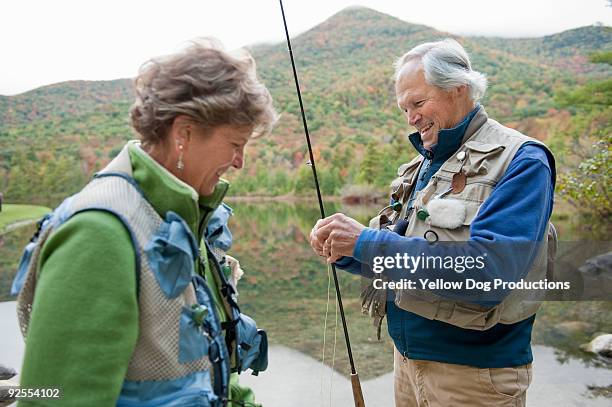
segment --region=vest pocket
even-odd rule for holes
[[[151,241],[146,244],[145,251],[150,267],[162,291],[168,299],[173,299],[179,296],[187,287],[191,281],[191,277],[194,273],[194,264],[198,249],[195,239],[185,222],[179,215],[169,211]]]
[[[257,376],[260,371],[266,370],[268,363],[268,346],[267,335],[265,331],[257,328],[254,320],[244,314],[240,314],[240,319],[237,324],[236,331],[237,351],[238,355],[237,360],[239,364],[236,371],[239,373],[247,369],[251,369],[253,375]]]
[[[203,331],[202,326],[196,323],[199,317],[196,313],[208,313],[207,307],[195,309],[187,307],[183,307],[180,318],[179,353],[179,363],[187,363],[198,360],[208,355],[209,341],[208,335]],[[202,323],[206,322],[203,319]]]
[[[464,226],[470,226],[473,220],[477,215],[482,204],[490,194],[494,186],[494,182],[489,182],[478,177],[477,179],[473,179],[468,178],[465,188],[460,193],[454,194],[450,191],[452,175],[448,176],[446,174],[435,176],[435,180],[431,181],[436,183],[435,192],[432,193],[433,198],[428,201],[427,204],[436,200],[441,201],[449,200],[450,201],[460,201],[465,207],[465,215],[461,224]],[[417,193],[416,201],[423,200],[424,191]]]
[[[461,194],[454,197],[448,197],[430,200],[426,206],[429,215],[428,224],[435,229],[452,230],[458,229],[462,226],[469,227],[477,215],[482,204],[479,202],[475,202],[467,200],[463,200]],[[415,217],[412,221],[419,222],[423,222]]]
[[[219,398],[214,393],[211,386],[212,382],[210,371],[198,371],[187,376],[155,381],[124,381],[119,399],[118,398],[116,406],[135,407],[183,407],[187,406],[198,407],[212,407],[221,405]]]
[[[489,165],[489,161],[502,152],[505,148],[502,144],[482,143],[474,141],[467,141],[463,147],[441,167],[441,172],[454,174],[462,170],[468,177],[478,175],[484,175],[488,173]],[[460,152],[464,152],[466,156],[461,160],[456,158]]]
[[[398,177],[393,180],[390,185],[391,191],[391,198],[396,201],[404,200],[404,196],[408,190],[410,190],[415,173],[419,166],[422,160],[414,160],[410,162],[402,165],[398,169],[397,173]]]
[[[490,167],[489,160],[503,151],[505,147],[498,144],[484,144],[472,142],[467,142],[466,145],[467,152],[463,171],[465,172],[466,176],[483,175],[487,174]]]
[[[136,400],[136,401],[129,400],[124,398],[120,398],[117,403],[117,407],[212,407],[221,406],[218,401],[218,398],[211,391],[203,390],[191,390],[187,391],[181,392],[166,397],[163,397],[145,402]]]

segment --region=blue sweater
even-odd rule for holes
[[[388,331],[399,352],[410,359],[427,360],[489,368],[498,368],[522,365],[532,361],[530,342],[534,316],[514,324],[498,324],[486,331],[480,331],[464,329],[439,321],[427,319],[399,308],[391,301],[387,301]],[[505,173],[472,222],[470,232],[470,242],[510,242],[517,241],[532,242],[541,240],[546,233],[548,220],[552,211],[555,174],[545,150],[535,143],[527,143],[518,150]],[[359,236],[352,257],[344,257],[336,263],[338,267],[352,273],[371,277],[370,266],[374,256],[394,255],[399,247],[405,248],[404,252],[417,256],[427,250],[422,237],[405,237],[388,231],[366,228]],[[430,151],[423,149],[418,133],[411,134],[410,139],[417,151],[425,157],[415,190],[421,190],[440,167],[459,147],[468,125],[478,108],[477,106],[457,127],[440,131],[438,145],[433,147]],[[501,252],[499,257],[490,260],[504,266],[483,269],[488,273],[493,269],[516,270],[517,275],[509,278],[516,279],[523,277],[533,260],[533,256],[504,256]],[[479,271],[474,270],[470,276],[483,280],[491,279],[491,275],[474,275]],[[389,253],[385,253],[381,243],[388,243]],[[469,251],[469,247],[463,245],[462,250]],[[472,253],[476,256],[482,253]]]

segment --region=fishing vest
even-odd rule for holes
[[[463,242],[470,239],[470,225],[481,207],[506,171],[519,148],[527,142],[536,143],[546,150],[554,180],[555,172],[554,159],[551,152],[540,142],[508,128],[489,118],[482,107],[469,124],[460,147],[440,168],[431,178],[427,185],[414,195],[413,210],[409,208],[408,202],[413,192],[424,156],[419,155],[408,163],[400,166],[396,178],[391,184],[391,202],[401,202],[401,210],[397,210],[399,205],[387,207],[370,221],[370,227],[379,229],[386,228],[392,231],[400,221],[408,222],[404,235],[422,237],[430,241]],[[429,319],[442,321],[465,329],[486,330],[498,323],[513,324],[534,315],[542,302],[532,299],[526,300],[520,290],[514,290],[500,303],[492,308],[466,302],[446,299],[426,290],[397,289],[393,300],[398,307]],[[537,253],[524,281],[537,281],[545,278],[550,268],[556,247],[556,231],[549,221],[548,233],[537,247]],[[362,310],[373,317],[380,333],[380,324],[386,312],[386,294],[367,286],[362,293]],[[432,210],[447,211],[446,216],[431,217]]]
[[[136,271],[139,313],[139,334],[117,405],[158,406],[223,406],[227,404],[230,372],[252,368],[255,374],[267,366],[267,344],[252,320],[243,321],[243,315],[234,310],[230,323],[241,330],[233,329],[234,348],[249,348],[233,358],[242,363],[230,367],[230,357],[222,325],[208,284],[196,271],[196,262],[201,260],[197,242],[188,226],[180,216],[170,210],[163,219],[145,198],[132,176],[132,168],[127,147],[80,192],[68,198],[55,210],[40,221],[38,230],[25,249],[12,289],[13,294],[19,293],[17,309],[21,331],[26,340],[39,269],[39,259],[44,243],[55,230],[74,215],[87,210],[98,210],[110,212],[120,219],[130,234],[136,255]]]
[[[218,243],[225,237],[212,235],[210,240],[203,240],[207,250],[201,252],[200,261],[204,262],[208,261],[212,269],[211,275],[221,295],[222,306],[227,320],[220,323],[225,333],[225,342],[231,358],[231,373],[240,373],[248,369],[252,369],[252,375],[258,376],[259,372],[267,369],[268,359],[268,346],[267,333],[262,329],[258,329],[254,320],[241,312],[237,300],[237,294],[236,283],[242,271],[237,260],[227,255],[223,246]],[[215,220],[215,216],[222,211],[215,211],[211,222]],[[229,240],[231,245],[231,234]],[[230,232],[228,230],[222,234]]]

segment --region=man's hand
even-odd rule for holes
[[[344,256],[352,256],[357,239],[365,226],[353,219],[340,213],[335,214],[320,220],[316,223],[310,234],[310,243],[316,254],[326,258],[328,263],[332,263]]]

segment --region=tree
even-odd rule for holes
[[[383,156],[380,151],[381,147],[377,142],[372,141],[367,145],[365,155],[360,166],[358,176],[357,178],[358,182],[371,185],[374,185],[378,179],[380,174],[383,161]]]
[[[299,195],[306,195],[310,194],[314,192],[315,185],[312,173],[311,166],[303,164],[298,170],[295,179],[294,188],[294,192]]]
[[[575,114],[572,119],[572,142],[570,146],[563,145],[569,155],[564,160],[576,162],[578,168],[559,174],[558,190],[560,195],[583,213],[599,216],[605,218],[611,215],[610,198],[611,193],[610,176],[612,169],[610,158],[612,146],[612,79],[589,83],[572,91],[561,92],[556,101],[562,106],[575,110]],[[603,52],[591,56],[590,61],[612,65],[612,52]]]

